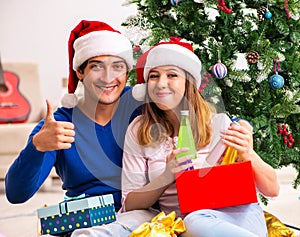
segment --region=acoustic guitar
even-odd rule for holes
[[[23,123],[28,119],[31,109],[30,103],[28,101],[19,91],[19,78],[14,72],[3,71],[3,70],[0,58],[0,124],[9,123]]]

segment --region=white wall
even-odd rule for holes
[[[62,91],[61,82],[62,78],[68,76],[68,57],[67,44],[70,32],[82,19],[103,21],[122,32],[126,30],[120,26],[127,17],[136,13],[136,6],[121,6],[126,0],[23,0],[0,0],[0,52],[2,62],[7,62],[24,61],[35,62],[39,64],[39,72],[41,80],[41,88],[44,99],[49,98],[54,105],[59,104]]]

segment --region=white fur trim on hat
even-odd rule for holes
[[[141,83],[143,84],[137,84],[133,86],[132,93],[133,97],[138,101],[144,101],[145,99],[145,98],[147,87],[146,83]]]
[[[78,103],[78,99],[77,95],[72,93],[69,93],[64,95],[61,101],[62,106],[66,108],[74,108]]]
[[[134,62],[132,50],[132,46],[130,42],[126,37],[119,33],[111,31],[105,30],[100,31],[94,31],[82,36],[75,40],[73,45],[75,53],[73,59],[73,69],[76,71],[80,65],[88,59],[92,57],[98,56],[105,55],[117,56],[123,58],[127,64],[129,70],[131,70]]]
[[[190,73],[195,79],[199,89],[201,82],[201,62],[199,58],[190,50],[182,46],[174,44],[162,44],[155,47],[149,51],[144,69],[144,79],[146,80],[148,79],[148,75],[151,69],[155,67],[161,66],[172,65],[179,67]]]

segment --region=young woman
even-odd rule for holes
[[[128,128],[125,140],[123,159],[122,184],[122,192],[123,210],[128,211],[138,209],[149,209],[158,202],[160,210],[168,213],[174,210],[180,216],[174,173],[181,171],[195,164],[207,157],[214,127],[214,115],[198,90],[201,82],[201,63],[199,59],[194,53],[191,45],[180,41],[176,38],[168,42],[160,43],[153,47],[141,57],[137,64],[138,78],[142,74],[147,84],[145,103],[142,114],[135,119]],[[267,236],[267,231],[263,211],[257,202],[252,204],[236,206],[213,210],[199,210],[183,216],[187,230],[182,236],[203,236],[207,237],[214,236]],[[238,126],[232,124],[228,128],[224,126],[224,132],[221,136],[225,144],[232,147],[238,151],[238,161],[244,161],[251,160],[257,188],[264,196],[278,196],[279,186],[274,169],[263,161],[253,149],[252,129],[248,122],[240,120]],[[177,149],[176,144],[180,124],[179,117],[182,109],[188,109],[197,151],[197,159],[190,164],[178,165],[191,158],[187,156],[175,160],[176,155],[187,150],[185,148]]]

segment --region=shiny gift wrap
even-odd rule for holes
[[[268,232],[268,237],[297,237],[297,235],[290,229],[281,222],[278,218],[271,214],[265,211],[264,210],[264,214],[267,226]]]
[[[180,217],[176,219],[176,215],[174,211],[172,212],[166,216],[164,212],[161,212],[150,221],[152,222],[146,222],[141,225],[134,230],[128,237],[176,237],[182,233],[186,231],[183,220]]]
[[[235,161],[237,157],[237,150],[236,150],[233,148],[232,147],[228,147],[225,153],[224,157],[222,161],[222,165],[224,165],[233,164]]]

